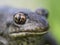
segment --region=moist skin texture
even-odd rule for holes
[[[26,9],[19,9],[11,7],[0,7],[0,45],[48,45],[46,44],[51,45],[57,45],[55,41],[50,35],[48,31],[49,26],[48,23],[46,15],[46,13],[42,14],[38,14],[40,10],[40,13],[43,13],[41,8],[41,10],[39,9],[38,11],[38,9],[34,12],[30,11],[32,10]],[[21,13],[25,15],[26,16],[26,20],[24,24],[18,24],[15,22],[14,21],[13,16],[19,13],[20,13]],[[44,10],[44,9],[43,8],[43,10]],[[46,10],[45,9],[45,11],[46,11]]]

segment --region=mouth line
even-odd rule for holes
[[[15,33],[10,33],[9,36],[14,37],[19,37],[25,36],[29,36],[33,35],[31,36],[37,35],[41,35],[47,33],[49,31],[45,31],[43,32],[21,32],[17,33],[13,32]]]
[[[39,33],[49,31],[47,30],[22,30],[18,31],[20,30],[16,30],[12,32],[11,31],[11,35],[13,33],[17,33],[28,32],[36,33],[39,32]]]

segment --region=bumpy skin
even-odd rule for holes
[[[45,44],[52,45],[57,45],[55,41],[50,35],[48,32],[48,30],[49,26],[47,21],[46,16],[44,16],[40,14],[36,13],[38,12],[33,12],[27,9],[19,9],[8,7],[0,7],[0,45],[47,45]],[[16,24],[13,19],[13,16],[18,13],[20,13],[20,12],[24,13],[26,17],[26,22],[23,24]],[[38,10],[37,9],[37,11],[38,11]],[[41,10],[40,9],[40,11],[41,11]],[[45,13],[45,15],[46,15],[46,14]]]

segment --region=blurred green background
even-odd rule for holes
[[[33,11],[40,7],[43,8],[44,8],[48,9],[49,13],[49,18],[48,19],[50,26],[50,31],[52,34],[52,36],[53,34],[56,39],[58,43],[60,43],[60,26],[59,28],[60,22],[60,14],[59,16],[60,12],[60,7],[59,3],[60,5],[60,0],[0,0],[0,5],[7,5],[19,8],[27,8],[32,10]],[[59,45],[60,45],[60,44],[59,44]]]

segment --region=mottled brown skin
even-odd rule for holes
[[[48,28],[49,28],[48,22],[47,21],[48,12],[45,9],[37,9],[35,12],[33,12],[27,9],[16,9],[16,8],[12,8],[12,7],[0,7],[0,45],[46,45],[47,43],[48,45],[57,45],[54,39],[50,36],[50,34],[48,33]],[[16,21],[14,15],[18,15]],[[21,15],[23,15],[22,17]],[[23,18],[25,19],[23,20]],[[44,10],[44,11],[41,10]],[[19,15],[20,15],[20,18]],[[17,21],[17,22],[14,22]],[[24,16],[26,16],[24,17]],[[19,21],[21,21],[19,22]],[[44,12],[45,11],[45,12]],[[40,13],[39,13],[40,12]],[[19,18],[18,18],[19,17]],[[21,19],[21,20],[20,19]],[[23,21],[22,20],[23,20]],[[23,22],[24,21],[24,22]]]

